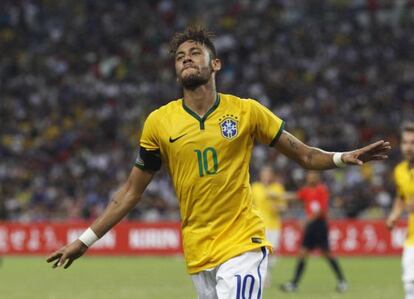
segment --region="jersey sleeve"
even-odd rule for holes
[[[153,151],[158,150],[160,149],[159,142],[159,137],[157,133],[157,123],[155,111],[154,110],[147,118],[144,124],[144,125],[140,140],[139,145],[149,151]]]
[[[154,112],[149,115],[144,124],[144,126],[139,143],[140,147],[137,158],[135,162],[135,166],[143,170],[158,171],[161,167],[161,161],[160,148],[159,137],[157,131],[157,122],[155,113]]]
[[[251,122],[253,131],[252,133],[255,138],[260,142],[272,146],[277,142],[284,128],[285,123],[267,108],[258,102],[254,100],[250,99],[251,107]]]

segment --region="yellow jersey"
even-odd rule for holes
[[[395,167],[394,174],[395,181],[396,185],[397,195],[398,196],[403,199],[406,204],[414,204],[414,168],[409,168],[408,161],[403,161]],[[407,238],[406,236],[405,246],[414,246],[414,212],[411,212],[408,217]]]
[[[262,218],[267,229],[276,230],[281,230],[281,221],[279,213],[278,208],[286,206],[286,201],[282,197],[285,190],[282,184],[278,183],[273,183],[266,187],[263,183],[257,182],[252,184],[253,199],[254,204],[257,208]]]
[[[139,145],[147,150],[159,151],[163,162],[166,166],[171,177],[180,207],[184,254],[189,274],[192,274],[218,266],[229,259],[245,252],[265,246],[271,249],[271,244],[265,240],[265,228],[256,208],[252,204],[252,193],[249,180],[249,164],[255,140],[272,146],[278,139],[283,130],[284,122],[257,101],[250,99],[241,99],[232,95],[219,93],[215,103],[202,118],[186,106],[183,99],[173,101],[152,112],[146,119]]]

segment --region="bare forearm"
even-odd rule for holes
[[[305,156],[305,158],[301,165],[305,168],[307,169],[318,170],[325,170],[330,169],[337,168],[333,161],[333,155],[334,153],[327,152],[315,147],[309,147]]]
[[[110,202],[103,213],[95,220],[91,227],[98,237],[101,237],[120,221],[131,211],[138,202],[140,198],[133,193],[126,183],[125,185],[121,187]]]
[[[144,171],[134,167],[131,172],[129,177],[125,184],[117,191],[105,210],[101,216],[97,218],[95,222],[92,224],[91,228],[98,237],[101,237],[127,215],[135,206],[139,201],[143,192],[153,177],[153,173]]]
[[[284,131],[281,136],[278,143],[276,144],[276,148],[282,153],[299,164],[306,169],[321,170],[336,168],[336,166],[333,161],[333,154],[322,150],[318,148],[308,146],[291,134],[285,131]]]
[[[298,196],[296,192],[285,192],[283,195],[283,199],[287,201],[293,201],[298,200]]]
[[[402,202],[398,199],[397,198],[390,213],[388,217],[388,220],[393,222],[397,220],[401,215],[404,209]]]
[[[318,170],[323,170],[332,169],[338,167],[343,167],[346,165],[363,165],[363,163],[374,160],[384,160],[388,158],[387,155],[391,149],[390,143],[381,140],[358,149],[341,153],[333,153],[324,151],[318,148],[308,146],[287,131],[283,131],[276,145],[276,147],[280,152],[298,163],[303,167],[307,169]]]

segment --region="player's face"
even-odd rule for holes
[[[414,160],[414,132],[406,131],[402,133],[401,146],[401,151],[404,158],[405,159],[411,162],[413,162]]]
[[[317,184],[320,180],[320,174],[318,172],[314,171],[308,171],[307,175],[306,179],[307,177],[307,182],[308,184],[313,185]]]
[[[260,173],[260,181],[264,184],[270,184],[273,180],[273,173],[271,169],[267,168],[263,168]]]
[[[217,59],[211,59],[209,51],[206,47],[199,43],[191,40],[189,40],[181,44],[177,50],[175,56],[175,67],[178,80],[183,86],[184,88],[193,89],[205,84],[209,81],[214,72],[220,69],[220,61]]]

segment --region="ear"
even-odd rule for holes
[[[221,64],[221,60],[217,58],[211,60],[211,65],[214,72],[216,72],[220,70],[222,65]]]

